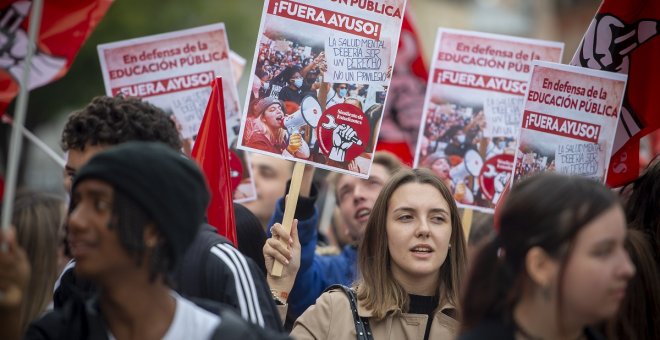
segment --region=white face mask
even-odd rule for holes
[[[461,135],[457,136],[457,139],[459,143],[464,143],[466,139],[466,136],[464,135]]]
[[[498,148],[500,149],[504,149],[506,145],[506,142],[504,141],[500,141],[498,144]]]
[[[270,84],[268,82],[264,82],[262,85],[265,90],[266,90],[268,89]]]

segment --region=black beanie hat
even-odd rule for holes
[[[177,262],[195,237],[204,218],[209,199],[209,195],[204,177],[195,163],[183,155],[160,143],[134,142],[126,142],[96,155],[80,169],[74,179],[73,188],[86,179],[94,178],[108,183],[115,189],[132,198],[156,224],[156,228],[162,233],[175,252]]]

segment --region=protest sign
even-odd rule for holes
[[[112,96],[120,94],[142,98],[164,110],[181,128],[181,134],[184,141],[184,148],[191,149],[197,135],[211,91],[211,85],[216,77],[222,77],[222,82],[228,143],[230,148],[235,147],[240,123],[240,111],[236,86],[234,79],[229,47],[224,24],[220,23],[206,26],[99,45],[98,50],[107,95]],[[234,192],[234,198],[242,201],[253,200],[256,196],[249,166],[242,166],[249,171],[233,172],[236,176],[241,176],[240,180],[235,182],[244,183],[241,193]],[[242,152],[237,150],[243,160],[243,165],[247,164]]]
[[[539,172],[552,171],[568,175],[584,176],[603,182],[606,177],[627,79],[625,75],[615,73],[537,61],[534,65],[524,108],[518,146],[515,159],[513,183]]]
[[[452,192],[459,206],[491,212],[497,203],[506,182],[510,179],[524,98],[534,60],[560,61],[563,50],[563,43],[441,28],[438,32],[426,94],[421,125],[416,149],[414,167],[427,167],[444,180]]]
[[[321,168],[353,174],[364,178],[368,175],[376,142],[392,66],[397,50],[391,44],[398,41],[406,0],[333,1],[267,0],[264,5],[251,76],[239,136],[240,148],[247,150],[314,165]]]
[[[232,70],[233,77],[236,84],[238,86],[241,77],[244,71],[246,60],[234,51],[230,51],[230,59]]]

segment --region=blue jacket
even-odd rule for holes
[[[350,285],[356,278],[357,248],[353,246],[346,246],[339,255],[319,255],[315,253],[318,236],[318,224],[319,216],[314,204],[316,198],[315,189],[313,185],[311,198],[300,197],[298,203],[295,216],[298,221],[298,230],[301,247],[301,264],[293,287],[288,299],[289,306],[288,311],[289,317],[297,318],[310,306],[314,304],[316,300],[329,285],[336,284]],[[280,198],[276,205],[274,213],[270,220],[269,225],[282,221],[284,214],[284,199]]]

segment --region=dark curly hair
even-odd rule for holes
[[[129,141],[146,141],[161,142],[178,150],[183,146],[175,123],[161,109],[138,98],[118,96],[117,97],[97,96],[86,107],[79,111],[73,112],[68,118],[62,134],[61,146],[64,151],[73,150],[84,150],[86,145],[115,145]]]

